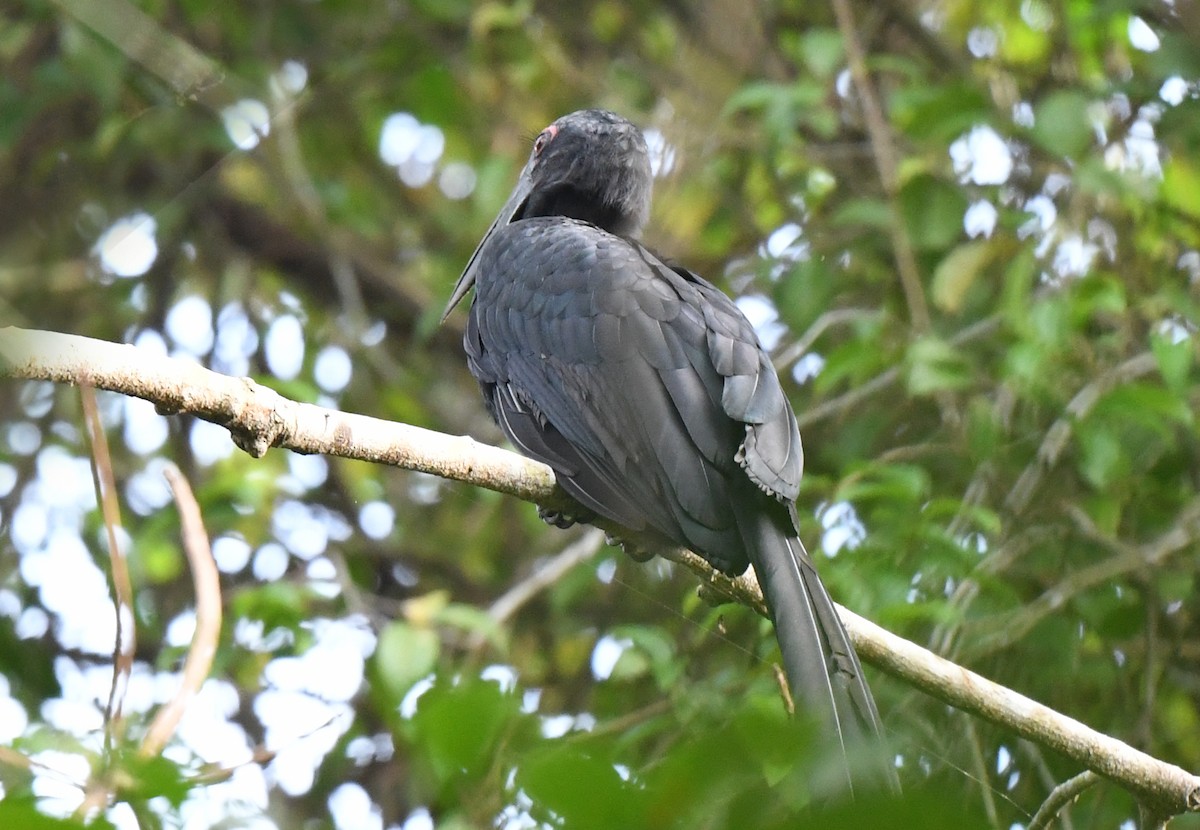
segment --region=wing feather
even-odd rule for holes
[[[761,488],[784,500],[794,498],[800,475],[799,440],[790,408],[748,322],[728,297],[693,273],[668,266],[643,247],[588,224],[559,216],[523,220],[496,231],[481,255],[477,302],[485,311],[469,328],[471,364],[505,432],[524,452],[553,466],[564,486],[590,508],[633,529],[651,529],[667,539],[702,550],[725,570],[745,568],[746,552],[731,506],[731,482],[746,475]]]

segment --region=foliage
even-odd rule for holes
[[[796,407],[809,454],[800,512],[832,593],[849,607],[1038,700],[1188,769],[1200,768],[1197,536],[1196,333],[1200,246],[1200,22],[1188,4],[1034,0],[850,3],[884,121],[882,136],[847,68],[847,46],[830,9],[810,3],[482,2],[215,4],[184,0],[7,0],[0,10],[0,316],[12,322],[165,348],[226,372],[251,375],[294,397],[497,442],[462,362],[460,314],[438,328],[444,300],[544,123],[579,106],[608,105],[658,132],[664,148],[649,242],[752,301]],[[529,505],[391,469],[273,452],[260,461],[236,452],[220,430],[103,396],[133,573],[139,646],[121,720],[105,722],[113,629],[97,569],[109,568],[77,392],[42,384],[0,386],[0,723],[3,826],[69,827],[85,781],[104,782],[115,801],[91,826],[403,827],[785,827],[825,791],[818,754],[779,705],[769,628],[745,609],[706,607],[686,574],[602,550],[501,621],[488,608],[577,537],[542,525]],[[822,815],[830,826],[1023,825],[1053,787],[1078,769],[874,673],[871,678],[908,793],[899,807],[863,799]],[[181,465],[194,485],[221,565],[227,621],[212,679],[194,702],[165,761],[145,762],[136,751],[153,707],[171,696],[194,602],[173,508],[159,479],[163,458]],[[1136,813],[1131,798],[1102,784],[1069,810],[1075,827],[1118,826]],[[149,260],[124,278],[104,255],[124,241],[132,258]],[[896,155],[894,182],[880,169],[879,141]],[[907,256],[919,282],[919,301],[901,285]]]

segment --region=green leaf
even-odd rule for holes
[[[1114,536],[1118,533],[1123,515],[1122,507],[1124,499],[1109,491],[1097,491],[1082,501],[1081,505],[1094,524],[1101,532]]]
[[[503,650],[506,644],[504,631],[492,615],[485,610],[478,607],[462,603],[450,603],[435,612],[433,618],[435,622],[455,628],[468,633],[484,637],[497,649]]]
[[[1088,482],[1098,489],[1106,488],[1118,472],[1124,468],[1121,442],[1117,434],[1106,426],[1089,422],[1078,425],[1075,433],[1080,452],[1078,467],[1080,472]]]
[[[1095,633],[1107,639],[1123,640],[1135,636],[1144,630],[1144,612],[1136,603],[1120,598],[1112,589],[1103,591],[1085,592],[1075,597],[1074,605]]]
[[[773,297],[783,322],[801,332],[833,305],[833,295],[839,278],[828,259],[814,257],[795,264],[788,273],[774,284]]]
[[[1039,267],[1033,251],[1028,248],[1021,248],[1004,269],[1003,280],[1003,289],[1001,297],[1001,308],[1010,324],[1019,328],[1023,323],[1032,300],[1031,296]]]
[[[1180,602],[1189,601],[1195,596],[1196,586],[1196,575],[1192,572],[1179,569],[1171,569],[1164,571],[1156,572],[1146,575],[1155,581],[1157,593],[1161,601],[1165,604],[1176,601]]]
[[[676,655],[675,639],[660,627],[635,625],[622,625],[611,630],[612,637],[629,641],[632,645],[624,650],[613,671],[613,678],[635,678],[644,674],[647,670],[651,671],[659,687],[668,690],[678,681],[682,673],[682,666]]]
[[[515,30],[527,24],[532,5],[527,2],[503,3],[491,2],[478,4],[471,22],[473,30],[482,33],[489,33],[499,30]],[[455,0],[447,11],[441,13],[451,19],[463,14],[469,13],[472,7],[472,3]],[[434,0],[422,0],[421,5],[431,9],[440,5]]]
[[[822,135],[831,134],[837,127],[836,119],[824,101],[827,86],[810,79],[802,77],[788,83],[756,82],[741,87],[728,99],[722,111],[722,118],[742,112],[762,112],[762,125],[766,132],[777,140],[787,140],[793,135],[798,124],[806,124]]]
[[[947,248],[963,235],[963,218],[967,205],[963,191],[957,186],[929,175],[918,175],[906,183],[901,190],[899,199],[900,207],[913,246],[919,250],[939,250]]]
[[[1094,133],[1088,112],[1090,101],[1083,93],[1073,90],[1052,92],[1035,105],[1035,121],[1031,132],[1035,141],[1050,152],[1067,157],[1075,157],[1084,151],[1094,140]]]
[[[1189,427],[1194,421],[1194,414],[1186,399],[1177,395],[1172,391],[1152,383],[1140,382],[1131,382],[1119,386],[1107,393],[1098,403],[1092,413],[1093,417],[1136,424],[1166,436],[1172,424]]]
[[[890,224],[890,214],[886,203],[880,199],[862,198],[856,198],[845,201],[830,218],[831,223],[836,226],[861,226],[872,229],[886,229]]]
[[[803,710],[798,711],[796,720],[798,728],[794,728],[781,708],[757,699],[749,701],[747,706],[737,714],[731,724],[735,734],[749,755],[757,754],[765,779],[770,786],[775,786],[795,771],[797,764],[796,746],[789,746],[777,739],[783,734],[800,739],[803,746],[820,726],[805,715]]]
[[[813,75],[819,78],[831,76],[840,69],[844,61],[844,53],[842,37],[835,29],[816,27],[806,31],[800,38],[800,51],[805,64]]]
[[[440,650],[440,640],[436,632],[426,627],[417,627],[401,619],[388,624],[380,634],[374,657],[376,673],[392,700],[399,701],[417,681],[429,675],[434,670]]]
[[[556,817],[555,826],[572,828],[606,830],[610,828],[644,826],[642,790],[624,781],[613,763],[588,753],[580,747],[558,741],[526,756],[518,768],[516,783],[535,802],[532,811],[537,817]]]
[[[1085,325],[1094,315],[1120,315],[1125,313],[1127,309],[1125,285],[1119,280],[1108,276],[1091,275],[1078,281],[1070,297],[1072,318]]]
[[[1029,342],[1017,342],[1009,348],[1004,358],[1004,372],[1008,378],[1019,381],[1019,386],[1024,389],[1040,387],[1045,378],[1045,369],[1050,355],[1036,344]]]
[[[972,383],[972,373],[970,365],[964,356],[947,342],[937,337],[928,336],[913,342],[906,355],[907,385],[911,395],[927,395],[937,391],[964,388]]]
[[[873,463],[861,472],[853,476],[837,490],[838,498],[855,503],[868,502],[873,500],[898,504],[911,504],[928,498],[931,484],[928,472],[920,466],[900,463]]]
[[[936,267],[933,275],[931,294],[934,304],[943,311],[954,313],[961,310],[965,296],[983,268],[991,259],[992,246],[986,241],[973,241],[956,246]]]
[[[886,358],[881,354],[878,343],[874,338],[864,337],[836,346],[827,353],[824,367],[816,379],[814,386],[818,393],[823,393],[835,387],[843,380],[855,381],[866,377],[878,371]]]
[[[1195,356],[1195,339],[1190,335],[1176,342],[1169,334],[1157,333],[1151,336],[1151,349],[1157,361],[1160,373],[1166,385],[1174,392],[1181,395],[1185,393],[1188,379]]]
[[[82,820],[54,818],[39,812],[35,804],[28,800],[18,800],[7,796],[0,804],[0,827],[16,830],[83,830],[113,830],[113,824],[102,818],[97,818],[85,824]]]
[[[899,89],[893,100],[893,116],[900,129],[913,138],[949,141],[978,124],[987,123],[994,113],[987,98],[975,83],[969,80],[940,84],[916,85]]]
[[[243,591],[236,595],[231,604],[232,616],[236,618],[244,618],[261,621],[267,631],[278,628],[296,631],[307,617],[313,593],[309,586],[291,582],[279,581],[254,587]]]
[[[732,94],[724,105],[723,115],[728,115],[743,111],[751,111],[765,108],[786,96],[786,90],[782,85],[768,82],[756,82],[745,85]]]
[[[166,584],[177,578],[183,570],[184,560],[177,538],[168,536],[158,536],[149,539],[139,547],[139,554],[136,567],[143,577],[154,584]]]
[[[183,775],[183,770],[178,763],[161,756],[146,758],[135,752],[122,752],[119,761],[120,775],[115,777],[121,782],[119,796],[125,800],[147,800],[158,797],[163,797],[176,808],[180,806],[188,794],[196,785]]]
[[[517,713],[517,702],[514,696],[503,691],[497,683],[473,678],[446,679],[441,677],[430,690],[421,695],[410,728],[412,739],[419,749],[422,758],[438,782],[444,785],[454,785],[479,775],[493,763],[496,745],[506,726]]]
[[[979,461],[990,459],[1000,446],[1002,434],[993,403],[982,396],[972,397],[967,407],[965,423],[965,435],[972,459]]]
[[[1031,334],[1039,346],[1046,348],[1057,350],[1065,347],[1072,331],[1070,303],[1065,298],[1051,296],[1035,304],[1026,311],[1025,317]]]

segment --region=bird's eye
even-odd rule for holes
[[[535,156],[540,155],[544,148],[557,133],[558,129],[555,125],[551,125],[541,132],[534,141],[533,152]]]

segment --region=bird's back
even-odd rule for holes
[[[725,295],[692,273],[668,267],[642,245],[564,216],[521,220],[497,231],[480,253],[479,277],[465,340],[469,359],[495,418],[522,451],[553,466],[563,487],[589,508],[635,531],[694,548],[727,573],[744,571],[748,560],[733,508],[734,499],[760,499],[785,516],[798,485],[802,455],[793,415],[748,321]],[[771,443],[769,455],[760,451],[763,440]]]

